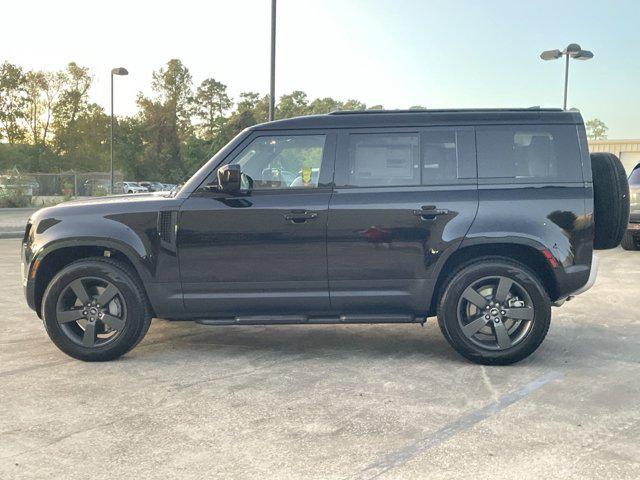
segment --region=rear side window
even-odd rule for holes
[[[422,185],[429,185],[448,184],[455,183],[460,179],[466,178],[475,180],[475,166],[476,160],[475,155],[474,132],[472,128],[429,128],[423,133],[422,152]]]
[[[346,156],[346,178],[338,178],[338,184],[356,187],[414,186],[425,185],[443,185],[456,183],[462,179],[475,181],[476,159],[474,129],[467,127],[456,127],[452,128],[434,127],[420,130],[416,132],[356,133],[349,134],[347,146]]]
[[[348,149],[349,163],[348,185],[353,186],[365,187],[380,186],[411,186],[420,185],[419,134],[389,133],[353,134],[349,136],[349,145]]]
[[[518,125],[516,126],[480,126],[476,128],[478,171],[479,178],[502,178],[525,183],[560,182],[583,182],[576,127],[569,125]]]

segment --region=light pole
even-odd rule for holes
[[[271,45],[270,68],[270,86],[269,109],[269,120],[272,121],[275,119],[275,57],[276,49],[275,51],[276,39],[276,0],[272,0],[271,5]]]
[[[563,51],[557,50],[551,50],[545,51],[540,54],[540,58],[546,61],[549,60],[555,60],[561,58],[564,54],[565,58],[564,92],[563,110],[567,110],[568,79],[569,67],[569,61],[570,57],[577,60],[589,60],[595,55],[590,51],[582,50],[579,44],[569,44]]]
[[[111,71],[111,120],[110,143],[110,175],[111,179],[110,186],[110,192],[113,196],[114,190],[114,75],[124,76],[128,74],[128,70],[122,66],[118,68],[113,68]]]

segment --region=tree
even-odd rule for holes
[[[199,133],[202,138],[210,140],[214,138],[216,134],[220,132],[226,122],[225,112],[229,110],[233,104],[232,100],[227,93],[227,87],[213,78],[208,78],[200,84],[193,99],[194,107],[194,115],[202,121],[198,126]]]
[[[189,71],[179,59],[171,59],[167,64],[166,68],[162,68],[152,74],[152,88],[159,98],[156,98],[166,106],[171,117],[169,120],[175,124],[179,131],[178,133],[185,135],[191,132],[191,118],[192,86],[192,78]]]
[[[61,91],[53,107],[53,119],[52,128],[55,134],[54,148],[60,154],[71,152],[80,140],[76,127],[76,121],[78,116],[86,112],[88,108],[88,94],[92,81],[88,68],[79,66],[74,62],[70,62],[67,67],[66,71],[60,75]]]
[[[343,103],[342,108],[345,110],[351,110],[355,111],[366,110],[367,107],[365,103],[359,101],[354,99],[349,99]]]
[[[308,109],[308,114],[326,114],[337,110],[341,110],[343,106],[342,102],[336,100],[330,97],[326,97],[324,98],[319,98],[314,100],[309,104]]]
[[[276,116],[279,118],[289,118],[297,116],[307,115],[309,111],[308,99],[306,93],[299,91],[294,91],[290,94],[281,96],[276,107]]]
[[[139,94],[137,103],[140,109],[141,133],[145,147],[142,158],[150,179],[156,179],[165,178],[174,182],[182,181],[185,174],[185,167],[181,149],[182,144],[189,138],[193,131],[191,122],[192,80],[190,73],[180,60],[173,59],[168,62],[166,67],[154,72],[152,78],[152,88],[157,97],[149,98]]]
[[[5,61],[0,67],[0,139],[5,138],[9,144],[14,144],[23,140],[25,136],[25,129],[22,122],[26,115],[25,108],[27,104],[26,85],[26,76],[21,67],[11,64]]]
[[[607,138],[607,132],[608,128],[602,120],[596,118],[586,122],[585,125],[588,139],[593,140],[602,140]]]
[[[53,116],[53,111],[65,82],[67,77],[63,72],[47,72],[37,71],[35,72],[27,72],[26,77],[27,105],[27,121],[30,138],[32,145],[37,146],[43,146],[49,141],[51,124]]]

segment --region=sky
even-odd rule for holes
[[[560,60],[545,62],[539,58],[540,51],[576,43],[594,52],[594,60],[570,63],[568,107],[580,108],[585,119],[600,118],[609,126],[609,138],[640,138],[640,0],[525,1],[509,0],[278,0],[276,74],[276,96],[302,89],[311,97],[355,98],[370,105],[381,104],[388,108],[407,108],[412,105],[440,108],[562,106],[563,64]],[[29,69],[60,70],[70,61],[89,67],[95,78],[90,98],[108,109],[110,68],[124,65],[131,75],[116,78],[115,110],[117,114],[135,114],[137,92],[149,93],[152,73],[172,58],[180,58],[192,73],[194,85],[211,76],[226,84],[235,99],[243,91],[269,92],[270,0],[154,0],[112,0],[105,2],[66,0],[1,0],[0,61],[8,60]]]

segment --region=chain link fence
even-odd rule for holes
[[[13,170],[0,173],[0,204],[5,203],[10,206],[25,206],[29,204],[36,206],[42,206],[55,203],[72,198],[80,197],[104,196],[110,194],[111,178],[110,172],[76,172],[72,171],[59,173],[44,173],[22,172]],[[119,172],[114,172],[115,183],[123,181],[123,175]]]

